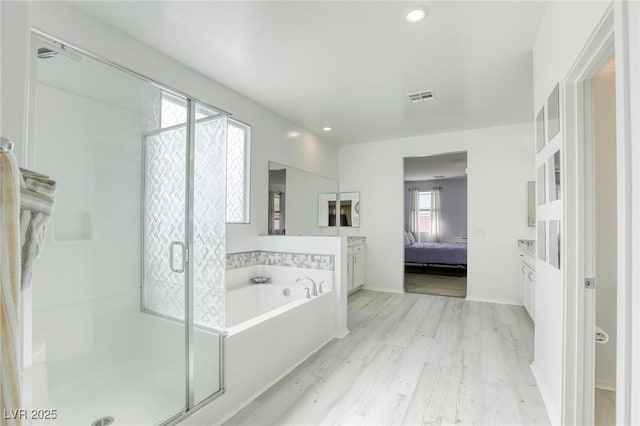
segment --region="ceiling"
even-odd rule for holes
[[[457,177],[466,176],[467,160],[467,152],[454,153],[424,157],[417,157],[405,158],[404,163],[404,181],[418,181]]]
[[[179,2],[157,1],[127,2],[80,2],[74,3],[80,9],[150,45],[202,73],[309,129],[339,143],[358,143],[417,135],[524,122],[532,119],[532,47],[545,7],[545,2],[471,2],[335,1]],[[428,7],[429,15],[421,23],[409,24],[404,20],[405,13],[417,6]],[[418,104],[408,101],[407,93],[434,89],[436,99]],[[323,126],[331,126],[334,130],[323,134]]]

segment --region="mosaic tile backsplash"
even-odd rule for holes
[[[251,251],[249,252],[233,253],[227,254],[226,261],[227,270],[231,269],[235,269],[257,265],[264,265],[288,267],[334,271],[334,255],[277,252],[269,251]]]

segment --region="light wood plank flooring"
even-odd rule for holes
[[[467,276],[460,277],[419,273],[404,273],[404,286],[406,292],[424,294],[454,297],[466,297],[467,287]]]
[[[616,424],[615,420],[616,412],[616,396],[615,392],[605,390],[597,388],[595,390],[595,426],[613,426]]]
[[[455,424],[500,425],[550,424],[538,389],[529,368],[533,350],[533,325],[522,307],[465,301],[464,299],[414,294],[389,294],[362,290],[349,297],[349,327],[352,333],[343,339],[335,339],[229,420],[226,425],[313,425],[324,424],[357,425],[451,425]]]

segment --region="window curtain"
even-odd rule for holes
[[[431,238],[432,242],[440,242],[442,237],[441,232],[441,210],[440,187],[433,187],[431,193]]]
[[[409,188],[410,204],[410,210],[408,228],[409,232],[413,234],[417,241],[419,241],[419,225],[420,203],[420,192],[419,188]]]

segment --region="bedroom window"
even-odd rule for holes
[[[420,192],[419,205],[420,208],[419,213],[419,239],[422,243],[422,241],[428,241],[431,231],[431,217],[432,215],[431,192]]]

